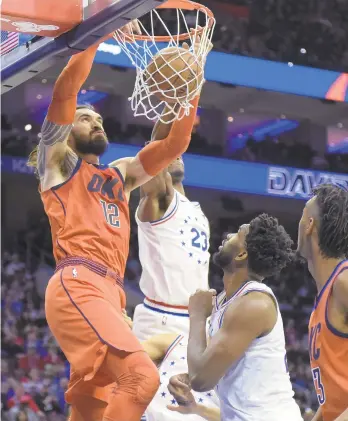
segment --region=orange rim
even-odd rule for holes
[[[208,17],[208,23],[207,27],[210,28],[212,27],[215,21],[214,15],[212,11],[207,7],[198,3],[187,0],[169,0],[155,9],[180,9],[193,11],[194,10],[200,10],[204,11]],[[183,41],[189,39],[193,35],[189,33],[184,33],[178,36],[156,36],[152,37],[145,35],[139,35],[133,34],[131,39],[128,35],[125,37],[127,42],[140,41],[153,40],[153,39],[157,42],[170,42],[174,38],[179,41]],[[202,34],[205,28],[197,30],[193,31],[198,35]]]

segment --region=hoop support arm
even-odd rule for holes
[[[24,46],[19,47],[2,57],[2,69],[1,74],[2,94],[7,92],[35,76],[39,73],[54,65],[58,65],[68,57],[85,49],[105,36],[128,23],[132,20],[138,18],[167,1],[165,0],[120,0],[105,8],[66,33],[56,38],[43,38],[34,43]]]

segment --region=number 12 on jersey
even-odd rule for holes
[[[102,206],[103,211],[106,222],[110,225],[117,228],[120,228],[119,211],[119,209],[117,205],[113,203],[108,203],[104,200],[100,200],[100,202]]]

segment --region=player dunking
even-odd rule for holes
[[[189,384],[195,391],[204,391],[215,387],[220,400],[221,421],[298,421],[302,419],[299,408],[293,398],[293,392],[287,368],[283,324],[277,301],[271,289],[262,283],[264,278],[277,273],[290,261],[292,240],[276,219],[264,214],[252,220],[249,224],[241,226],[237,234],[229,234],[213,258],[215,263],[224,270],[224,290],[217,298],[212,312],[213,291],[199,291],[192,296],[189,303],[190,327],[188,350],[188,373],[171,378],[169,389],[178,402],[189,407],[193,404]],[[210,341],[207,345],[206,332],[206,319],[211,315]]]
[[[342,187],[326,184],[313,189],[313,196],[306,204],[299,224],[298,251],[308,262],[308,268],[316,283],[318,293],[309,323],[309,346],[310,360],[314,382],[320,406],[312,421],[348,421],[348,415],[348,191]]]
[[[72,57],[55,84],[52,101],[42,128],[42,136],[37,150],[29,157],[29,164],[35,167],[40,178],[40,194],[51,225],[54,254],[57,264],[56,272],[49,282],[46,292],[45,307],[48,324],[71,365],[71,377],[66,399],[72,406],[71,421],[138,421],[153,397],[159,385],[159,376],[156,368],[124,321],[121,313],[126,304],[122,278],[128,254],[130,230],[128,200],[131,191],[159,173],[187,149],[198,104],[198,97],[192,100],[192,111],[180,121],[174,122],[168,136],[163,140],[149,144],[134,158],[125,158],[107,166],[99,165],[99,157],[106,149],[108,141],[103,128],[101,116],[85,106],[76,108],[77,94],[89,74],[97,48],[95,44],[83,52]],[[113,383],[117,385],[110,397],[108,386]]]

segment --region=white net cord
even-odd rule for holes
[[[200,93],[204,82],[204,68],[207,55],[211,48],[211,42],[216,20],[208,15],[205,9],[201,8],[190,13],[189,19],[182,9],[171,9],[170,13],[176,13],[176,28],[171,31],[177,33],[173,36],[156,8],[146,15],[148,30],[140,20],[139,23],[142,34],[149,38],[141,42],[132,31],[125,33],[120,29],[115,32],[114,37],[120,47],[129,58],[136,69],[136,79],[133,93],[129,100],[135,116],[145,116],[149,119],[169,123],[181,119],[190,112],[191,105],[190,100]],[[169,88],[163,89],[163,81],[159,85],[147,70],[150,63],[155,63],[155,72],[159,74]],[[156,36],[159,32],[163,33],[171,39],[165,43],[158,42]],[[179,57],[184,63],[183,69],[178,70],[173,66],[173,62],[177,61]],[[181,33],[187,33],[186,48],[182,47],[180,37]],[[161,71],[165,68],[168,75],[168,65],[171,73],[169,78]],[[159,67],[156,62],[159,54],[161,58]],[[171,47],[170,53],[161,50]],[[193,25],[192,13],[195,13]],[[191,20],[189,25],[187,20]]]

